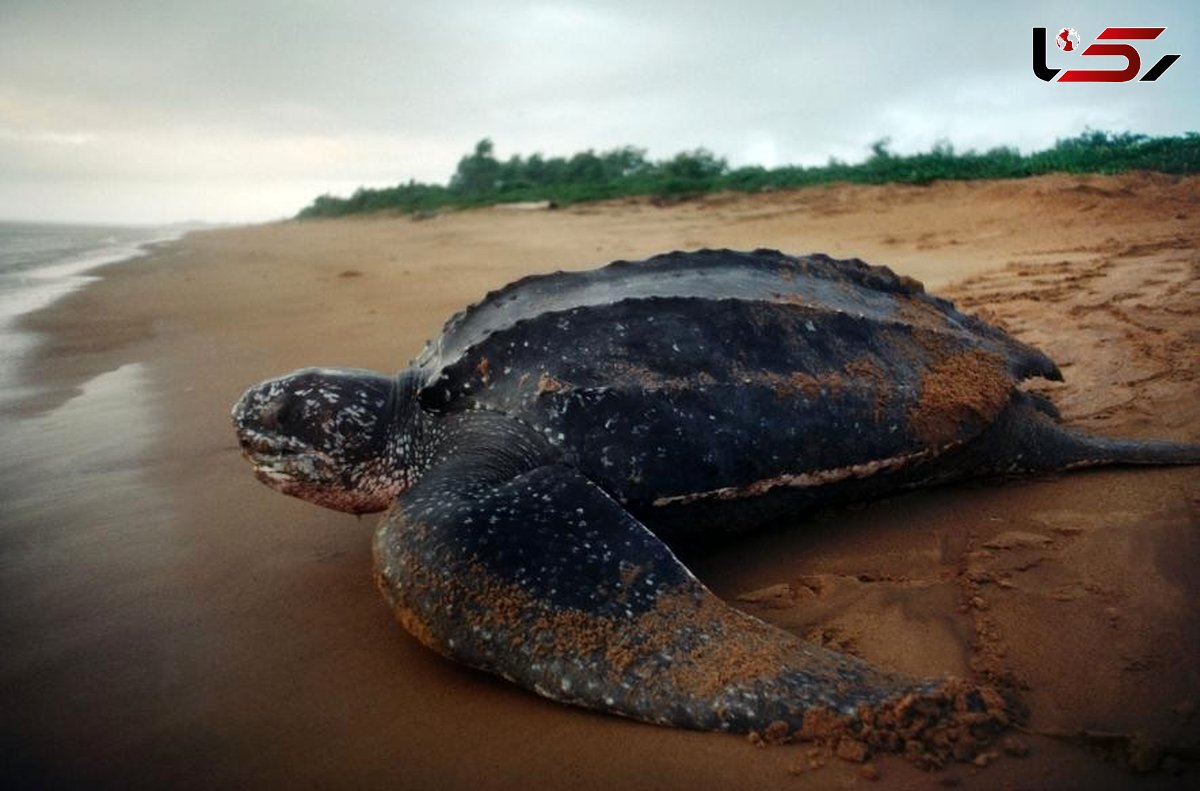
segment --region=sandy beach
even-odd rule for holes
[[[805,743],[759,749],[741,737],[669,730],[560,706],[436,657],[398,627],[371,582],[370,541],[376,517],[354,519],[280,496],[253,480],[229,424],[229,407],[249,384],[298,367],[323,364],[397,371],[460,308],[518,276],[702,247],[777,248],[790,253],[822,252],[887,265],[1047,351],[1062,367],[1066,383],[1038,383],[1072,424],[1110,435],[1200,441],[1200,179],[1134,174],[908,186],[835,186],[752,195],[718,195],[671,205],[632,200],[545,211],[472,210],[423,220],[383,216],[274,224],[194,233],[143,258],[99,270],[100,281],[23,320],[42,345],[26,375],[35,391],[10,408],[2,474],[0,721],[4,774],[31,787],[784,788],[1171,788],[1196,782],[1200,699],[1200,468],[1112,469],[967,484],[807,515],[787,527],[688,558],[697,575],[724,598],[765,620],[895,670],[922,676],[992,674],[1020,687],[1029,721],[986,767],[965,764],[928,774],[893,756],[871,756],[869,771]]]

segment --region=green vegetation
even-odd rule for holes
[[[627,146],[599,153],[590,150],[565,158],[534,155],[497,160],[491,139],[480,140],[473,152],[463,157],[447,186],[411,182],[384,189],[358,189],[349,199],[323,195],[299,213],[299,218],[326,217],[382,210],[412,212],[510,202],[546,200],[564,204],[629,196],[685,197],[719,190],[753,191],[794,188],[838,182],[927,184],[937,180],[1018,178],[1054,172],[1081,173],[1115,173],[1132,170],[1148,170],[1177,174],[1200,173],[1200,133],[1190,132],[1183,136],[1153,138],[1140,134],[1087,131],[1078,137],[1060,140],[1050,149],[1025,155],[1012,148],[957,152],[947,143],[935,145],[931,151],[903,156],[890,151],[888,138],[872,143],[869,157],[860,164],[847,164],[832,160],[824,166],[747,167],[731,169],[725,160],[704,149],[682,152],[667,160],[650,162],[644,149]]]

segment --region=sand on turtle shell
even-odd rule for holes
[[[1011,398],[1012,380],[999,356],[982,350],[975,349],[945,356],[934,361],[922,379],[919,398],[910,411],[909,426],[915,436],[919,437],[927,447],[942,447],[961,437],[962,428],[965,424],[976,428],[965,436],[971,436],[991,423]]]

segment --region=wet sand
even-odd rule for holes
[[[818,251],[890,265],[1042,347],[1062,365],[1067,383],[1044,386],[1074,424],[1116,435],[1200,441],[1200,180],[1130,175],[904,187],[835,187],[749,196],[723,195],[668,207],[634,200],[547,212],[478,210],[422,221],[380,217],[269,225],[194,234],[143,259],[102,269],[102,280],[25,320],[43,344],[27,375],[40,391],[3,415],[7,460],[0,469],[1,770],[12,780],[109,786],[812,788],[872,786],[859,767],[802,744],[758,749],[743,738],[664,729],[562,707],[438,658],[398,628],[372,585],[369,544],[375,518],[354,519],[279,496],[254,481],[236,448],[227,410],[246,385],[302,365],[341,365],[396,370],[452,312],[517,276],[703,246]],[[1017,682],[1030,709],[1023,758],[1001,753],[991,765],[927,774],[892,756],[872,757],[882,787],[935,788],[952,778],[971,788],[1170,788],[1196,779],[1200,726],[1200,622],[1194,607],[1200,585],[1200,469],[1107,470],[965,485],[796,518],[795,525],[688,558],[702,580],[756,616],[894,669],[922,675],[990,673]]]

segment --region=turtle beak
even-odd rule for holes
[[[240,435],[245,427],[246,422],[245,418],[251,402],[253,392],[255,388],[248,388],[233,405],[230,416],[235,429]]]
[[[267,443],[263,431],[275,432],[278,426],[279,405],[270,403],[266,409],[259,407],[259,399],[255,398],[257,388],[249,388],[233,406],[231,412],[231,419],[244,456],[253,461],[252,455],[270,453],[271,449]]]
[[[243,456],[249,461],[253,462],[252,455],[256,449],[255,433],[250,427],[250,416],[248,412],[251,402],[251,394],[248,390],[232,408],[231,418]]]

